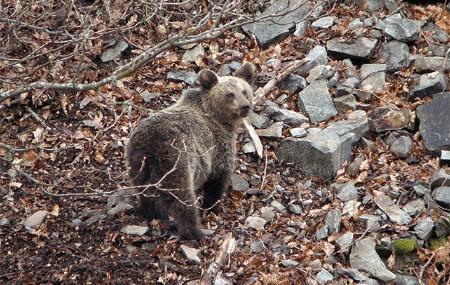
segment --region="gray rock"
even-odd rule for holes
[[[355,235],[351,232],[347,232],[345,233],[336,239],[336,243],[342,251],[343,250],[350,249],[351,246],[353,241],[353,235]]]
[[[411,87],[410,85],[410,92],[408,98],[408,100],[412,101],[417,98],[422,98],[428,96],[434,96],[434,94],[441,92],[447,89],[447,83],[443,74],[439,72],[434,72],[421,75],[417,82],[416,80]]]
[[[108,208],[107,214],[111,216],[113,216],[119,213],[133,208],[133,205],[126,203],[120,202],[113,207],[109,209]]]
[[[265,129],[261,129],[257,130],[257,134],[261,137],[274,138],[280,138],[282,137],[283,123],[281,122],[276,122],[269,127]]]
[[[144,99],[144,102],[148,103],[152,101],[162,95],[160,94],[162,93],[151,93],[146,90],[141,93],[140,92],[140,96]]]
[[[39,227],[44,220],[48,213],[46,210],[40,210],[34,213],[25,220],[23,224],[25,228],[30,229],[35,229]]]
[[[429,217],[426,218],[421,220],[414,228],[414,230],[417,236],[421,239],[426,241],[427,240],[428,240],[431,235],[433,231],[434,225],[434,221]]]
[[[279,202],[275,200],[273,200],[270,205],[274,208],[280,212],[284,212],[285,210],[285,206],[283,205]]]
[[[364,26],[362,21],[358,18],[357,18],[353,20],[348,24],[347,29],[351,30],[355,30],[363,27]]]
[[[111,61],[120,57],[122,53],[123,52],[129,47],[128,43],[122,40],[114,40],[109,44],[109,48],[105,51],[104,51],[100,57],[100,58],[102,62],[106,62]]]
[[[308,62],[304,66],[300,67],[298,71],[297,72],[301,75],[307,76],[309,74],[310,70],[319,65],[326,65],[328,62],[328,57],[327,52],[325,48],[319,45],[311,49],[305,58]]]
[[[385,6],[388,10],[391,15],[393,12],[398,11],[398,9],[401,7],[397,4],[396,0],[384,0],[384,4]]]
[[[316,30],[329,28],[333,25],[336,18],[335,16],[327,16],[325,17],[319,18],[319,19],[313,22],[312,21],[311,27]]]
[[[254,240],[250,246],[251,251],[255,253],[259,253],[260,252],[264,249],[264,245],[262,241],[258,240]]]
[[[374,151],[376,146],[374,142],[365,138],[362,138],[361,141],[361,146],[369,150],[370,151]]]
[[[361,66],[360,72],[360,76],[362,80],[361,83],[361,87],[366,91],[371,91],[376,92],[380,91],[384,89],[385,80],[385,76],[387,65],[385,64],[365,64]]]
[[[408,215],[413,216],[417,215],[419,213],[425,209],[425,204],[423,200],[421,199],[414,199],[416,200],[412,200],[406,203],[402,208]]]
[[[10,223],[9,219],[8,219],[4,217],[2,218],[0,218],[0,226],[5,226],[9,224]]]
[[[330,79],[335,73],[334,68],[329,65],[319,65],[311,69],[311,70],[307,78],[306,77],[307,82],[311,83],[317,80],[322,79]]]
[[[204,56],[205,52],[205,51],[202,45],[201,44],[197,44],[196,46],[190,49],[186,50],[182,57],[182,60],[188,62],[194,62],[199,58]]]
[[[425,185],[418,184],[413,186],[413,189],[417,196],[418,195],[420,197],[424,196],[424,194],[428,194],[430,193],[430,189],[429,188],[424,186]]]
[[[399,207],[390,197],[383,193],[378,191],[374,191],[374,201],[381,210],[383,210],[392,222],[402,225],[405,225],[410,223],[412,219],[411,218],[408,214]]]
[[[327,269],[323,269],[315,276],[315,280],[320,284],[324,284],[334,279],[333,275],[326,270]]]
[[[366,91],[361,89],[357,89],[355,93],[356,97],[360,100],[358,101],[366,102],[366,103],[371,101],[372,99],[372,92],[370,91]]]
[[[393,71],[398,70],[402,68],[408,67],[410,64],[410,57],[409,46],[405,43],[398,41],[394,40],[388,42],[384,44],[381,50],[381,58],[387,66],[387,71]]]
[[[261,217],[268,222],[272,221],[274,219],[275,215],[272,208],[270,207],[263,207],[260,209],[261,215]]]
[[[343,38],[334,38],[328,41],[327,42],[327,48],[330,53],[331,54],[339,58],[348,58],[358,60],[368,60],[372,56],[376,46],[377,40],[364,37],[360,37],[355,40],[351,42]]]
[[[413,276],[404,275],[400,274],[397,274],[396,279],[395,277],[394,283],[397,285],[418,285],[420,284],[417,278]]]
[[[357,109],[360,105],[356,100],[355,96],[351,94],[347,94],[349,95],[344,95],[333,99],[334,105],[336,109],[339,113],[344,113],[348,111],[352,111]]]
[[[351,151],[352,147],[368,130],[368,121],[367,114],[363,111],[355,111],[348,115],[348,120],[341,121],[330,124],[326,129],[310,134],[303,138],[287,138],[282,141],[276,151],[277,156],[281,161],[296,163],[308,174],[322,177],[328,180],[334,177],[343,162],[351,159]]]
[[[428,150],[432,152],[450,148],[450,130],[448,122],[450,122],[450,105],[450,92],[447,93],[435,94],[431,103],[427,105],[418,106],[416,112],[420,122],[419,130],[425,146]]]
[[[368,272],[370,275],[375,277],[385,282],[392,281],[396,276],[395,274],[388,270],[375,250],[375,241],[371,238],[365,238],[355,243],[355,244],[352,248],[350,256],[350,263],[352,268],[357,269]]]
[[[328,234],[334,234],[338,233],[340,229],[340,225],[341,221],[342,213],[339,209],[335,208],[333,209],[331,209],[327,214],[325,220],[325,226],[326,224],[328,230]]]
[[[256,151],[256,149],[253,143],[254,142],[247,142],[249,143],[245,143],[242,147],[242,152],[246,153],[244,154],[249,154],[257,152]]]
[[[170,80],[180,82],[184,82],[190,85],[194,85],[197,79],[197,75],[196,73],[192,71],[182,70],[171,70],[167,75],[167,79]]]
[[[256,128],[260,129],[264,129],[268,127],[270,122],[270,118],[266,117],[267,116],[260,115],[252,111],[249,114],[248,119],[252,125]]]
[[[282,104],[286,102],[289,97],[287,94],[281,94],[280,96],[276,98],[275,102],[278,104]]]
[[[231,70],[229,66],[229,64],[224,64],[219,68],[218,73],[218,74],[222,76],[226,76],[231,74]]]
[[[450,70],[450,60],[447,59],[443,57],[433,56],[434,57],[429,57],[419,56],[421,57],[417,57],[414,61],[414,65],[417,73],[432,72],[437,71],[446,72]]]
[[[431,55],[435,56],[444,57],[445,57],[446,53],[448,49],[448,47],[444,45],[435,44],[431,43],[428,48],[431,53]]]
[[[431,190],[432,190],[438,187],[445,186],[450,186],[450,174],[449,174],[443,169],[439,169],[438,171],[433,174],[428,183]]]
[[[281,263],[284,267],[288,268],[291,267],[295,267],[299,265],[300,264],[296,261],[291,259],[285,259],[281,261]]]
[[[356,67],[355,67],[350,59],[346,58],[347,59],[342,60],[342,64],[343,62],[346,68],[345,70],[345,74],[348,80],[351,78],[355,78],[350,80],[357,83],[349,85],[352,88],[359,84],[359,72],[358,72]]]
[[[199,257],[199,252],[201,252],[197,249],[189,247],[185,245],[181,245],[180,248],[184,256],[192,263],[200,265],[201,263],[201,261]]]
[[[76,227],[80,226],[82,222],[81,219],[77,218],[75,219],[73,219],[71,225],[72,223],[72,226]]]
[[[352,200],[358,200],[359,196],[359,195],[356,188],[352,182],[347,182],[342,184],[340,183],[335,183],[332,185],[336,190],[338,199],[339,199],[344,202],[346,202]]]
[[[359,270],[350,268],[346,268],[348,269],[337,269],[337,272],[340,274],[347,274],[351,276],[354,280],[359,281],[363,281],[368,279],[368,277],[360,272]],[[359,283],[357,284],[361,284],[363,283]]]
[[[301,212],[301,207],[299,205],[295,204],[288,204],[288,208],[291,213],[296,214],[301,214],[302,210]]]
[[[301,110],[308,115],[312,123],[320,122],[327,120],[333,116],[337,114],[337,112],[334,106],[325,80],[319,80],[314,82],[299,93],[298,105]]]
[[[292,137],[297,138],[301,138],[306,136],[307,134],[306,130],[303,128],[292,128],[291,130],[290,128],[290,133]]]
[[[355,217],[359,211],[358,208],[361,203],[356,200],[352,200],[345,202],[343,208],[343,213],[344,215],[348,215],[350,217]]]
[[[102,213],[98,213],[91,216],[85,221],[84,222],[85,225],[89,226],[93,224],[106,218],[107,216],[107,215]]]
[[[247,218],[245,224],[247,227],[252,228],[256,230],[260,230],[263,229],[265,224],[266,224],[266,220],[260,217],[254,216],[250,216],[248,217]]]
[[[377,280],[373,279],[368,279],[364,280],[358,283],[358,285],[380,285],[380,284]]]
[[[249,35],[254,35],[259,43],[264,49],[272,43],[282,40],[287,37],[291,29],[295,28],[296,23],[300,23],[310,11],[313,5],[305,1],[297,1],[281,0],[272,3],[261,15],[257,17],[254,23],[247,24],[242,27],[245,33]],[[258,21],[258,19],[264,18],[272,15],[280,15],[266,20],[262,20]]]
[[[382,0],[368,0],[363,3],[367,4],[367,6],[365,7],[369,12],[373,12],[376,11],[384,6],[384,1]]]
[[[364,155],[358,155],[349,165],[347,168],[347,174],[348,172],[350,176],[354,177],[358,176],[360,172],[360,168],[365,159]],[[361,139],[364,140],[364,138]]]
[[[370,229],[367,231],[371,232],[378,231],[380,228],[380,222],[381,218],[379,216],[368,214],[364,214],[366,215],[362,215],[358,218],[362,221],[366,223],[366,229]]]
[[[431,39],[435,40],[433,41],[441,42],[445,43],[446,42],[450,39],[449,38],[448,34],[437,25],[433,22],[429,21],[423,27],[422,25],[422,29],[425,33],[430,35]]]
[[[301,76],[293,74],[290,74],[290,75],[279,83],[278,82],[278,87],[281,89],[290,91],[291,92],[295,92],[299,90],[303,90],[307,85],[307,83],[306,79]]]
[[[407,127],[410,121],[410,112],[407,110],[399,109],[394,106],[384,106],[375,108],[371,116],[370,125],[371,130],[379,133],[390,130],[399,130]]]
[[[320,260],[319,259],[315,259],[313,260],[308,263],[308,267],[312,270],[317,272],[321,270],[322,268],[322,264]]]
[[[231,70],[235,71],[241,67],[242,66],[241,62],[235,61],[231,61],[228,65]]]
[[[328,229],[326,225],[323,226],[317,229],[315,235],[315,239],[318,241],[322,240],[328,237]]]
[[[269,105],[266,109],[265,112],[268,116],[276,121],[292,126],[298,126],[304,123],[308,123],[309,121],[308,117],[307,117],[300,113],[278,107],[276,104],[271,104],[273,105]]]
[[[440,160],[443,162],[448,164],[450,161],[450,151],[448,150],[441,150]]]
[[[296,24],[294,33],[292,34],[295,36],[300,37],[304,36],[306,32],[310,25],[308,20],[304,20],[299,23]]]
[[[411,20],[406,18],[402,18],[400,14],[395,14],[388,17],[384,20],[384,32],[388,35],[397,40],[404,42],[410,42],[414,41],[418,39],[420,33],[419,26]]]
[[[435,189],[433,194],[434,198],[439,205],[440,203],[443,207],[447,208],[450,208],[450,187],[448,186],[442,186]]]
[[[231,178],[231,186],[233,190],[238,191],[244,192],[248,190],[249,188],[249,184],[242,176],[237,174],[233,174]]]
[[[150,229],[146,226],[130,225],[129,225],[125,225],[120,231],[125,234],[142,236]]]
[[[390,146],[390,151],[396,156],[400,158],[407,158],[410,154],[412,146],[412,141],[410,137],[408,136],[400,136],[400,137],[393,141],[391,145]]]

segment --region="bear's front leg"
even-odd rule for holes
[[[222,196],[228,189],[231,183],[231,177],[232,171],[223,171],[219,174],[214,176],[208,179],[206,183],[202,186],[203,192],[203,200],[202,209],[209,209],[212,211],[217,212],[219,208],[217,203]]]

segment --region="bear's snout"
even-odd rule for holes
[[[248,105],[245,105],[241,106],[241,115],[243,116],[247,116],[250,110],[250,106]]]

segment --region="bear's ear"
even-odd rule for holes
[[[197,80],[202,88],[206,90],[208,90],[218,83],[218,75],[214,72],[208,69],[204,69],[199,72]]]
[[[256,70],[257,72],[256,66],[252,63],[248,63],[250,62],[246,63],[242,66],[235,72],[234,76],[238,77],[246,81],[250,84],[252,84],[256,76]]]

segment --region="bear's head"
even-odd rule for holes
[[[233,126],[237,126],[249,113],[253,104],[253,93],[251,85],[256,75],[256,68],[254,64],[250,63],[246,63],[237,70],[233,76],[220,76],[211,70],[205,69],[201,71],[198,76],[198,81],[202,89],[202,100],[204,110],[214,116],[223,123]]]

